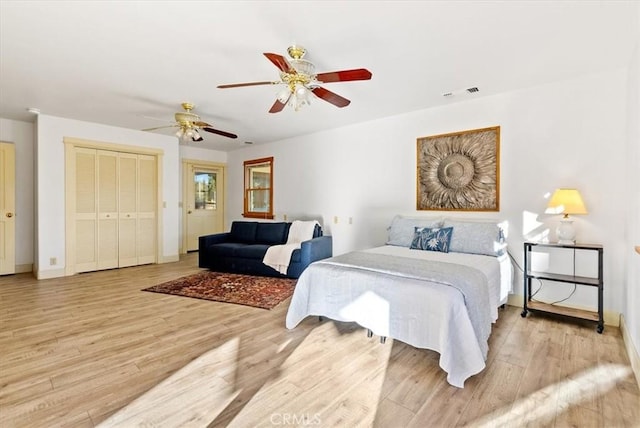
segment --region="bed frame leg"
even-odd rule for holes
[[[373,332],[369,329],[367,329],[367,337],[370,338],[373,336]]]
[[[380,343],[383,344],[386,342],[386,337],[382,336],[380,338]]]

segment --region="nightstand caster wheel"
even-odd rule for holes
[[[525,318],[527,315],[527,310],[523,310],[521,313],[521,317]]]
[[[603,334],[602,333],[604,329],[604,326],[599,324],[597,327],[597,331],[599,334]]]

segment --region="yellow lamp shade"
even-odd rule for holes
[[[560,188],[555,191],[550,200],[547,207],[546,213],[559,214],[563,214],[566,218],[570,214],[586,214],[588,213],[583,200],[578,190],[576,189]]]

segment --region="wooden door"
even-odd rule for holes
[[[223,232],[223,215],[224,211],[223,184],[224,175],[221,168],[199,166],[191,164],[187,187],[186,233],[187,239],[187,251],[193,251],[198,250],[198,238],[205,235]]]
[[[0,143],[0,275],[15,273],[15,148],[13,144],[5,143]]]

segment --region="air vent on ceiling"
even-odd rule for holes
[[[444,97],[452,97],[455,95],[459,95],[465,93],[475,93],[479,92],[479,88],[477,87],[471,87],[464,89],[460,89],[453,91],[446,92],[441,95]]]

